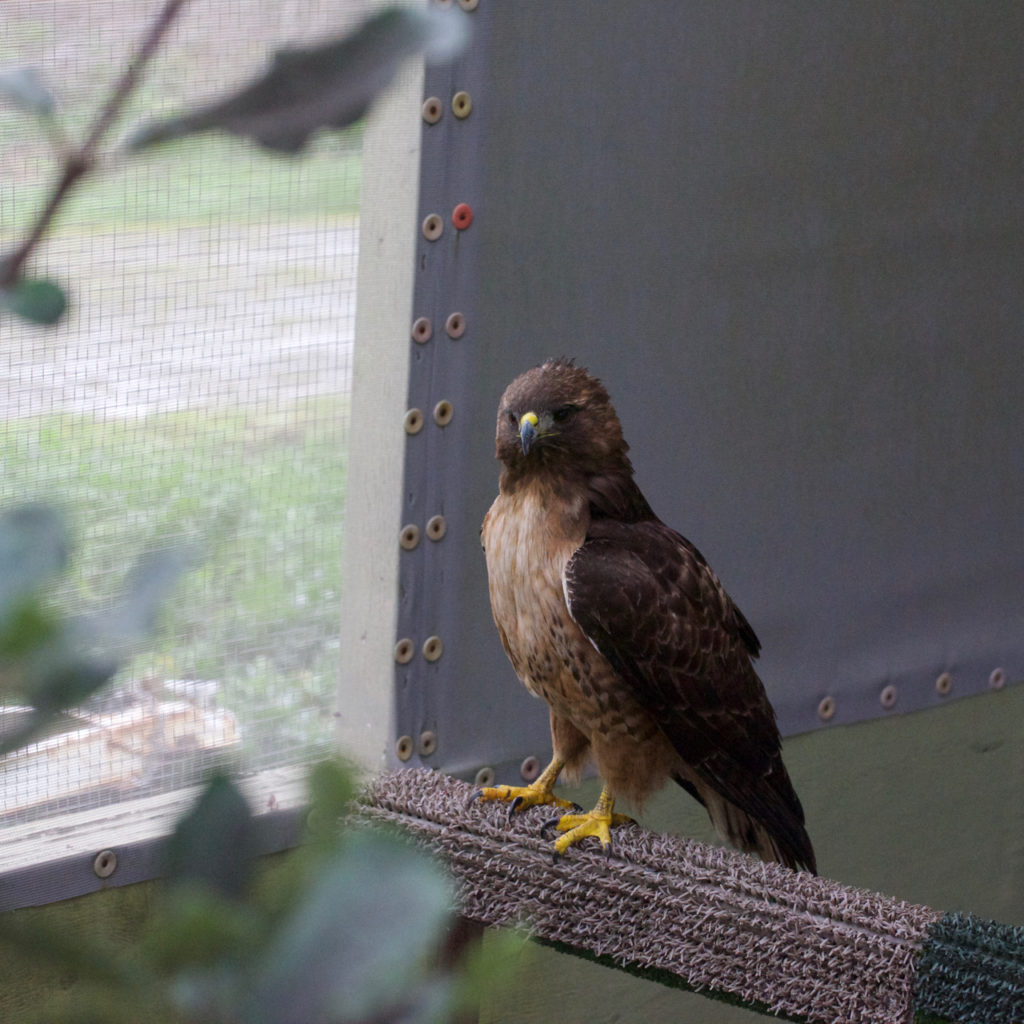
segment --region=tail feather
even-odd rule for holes
[[[803,824],[803,814],[798,801],[794,811],[774,815],[775,820],[769,823],[754,817],[704,784],[676,775],[674,780],[705,806],[714,828],[724,840],[741,851],[757,855],[766,861],[776,861],[794,870],[805,870],[817,874],[816,860],[812,844]]]

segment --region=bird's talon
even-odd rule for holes
[[[508,813],[508,818],[510,822],[514,814],[522,805],[524,801],[522,795],[517,795],[511,803]]]

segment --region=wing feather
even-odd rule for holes
[[[803,826],[803,811],[781,759],[781,743],[772,707],[750,660],[760,652],[757,636],[697,549],[687,540],[653,517],[636,523],[594,518],[587,538],[566,566],[564,584],[570,615],[658,723],[683,760],[701,780],[764,827],[792,861],[813,866],[813,854]]]

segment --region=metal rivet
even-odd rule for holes
[[[394,650],[394,658],[397,663],[402,664],[407,664],[412,660],[414,653],[414,645],[410,638],[402,638],[397,643]]]
[[[451,402],[447,400],[441,400],[435,407],[433,413],[434,420],[437,425],[442,427],[446,426],[451,422],[453,415],[453,407]]]
[[[947,671],[938,676],[935,682],[935,688],[937,693],[944,696],[951,692],[953,682],[952,677]]]
[[[1005,670],[1001,668],[996,668],[991,673],[989,677],[989,686],[993,689],[1001,689],[1005,686],[1006,678]]]
[[[453,339],[458,339],[462,337],[466,329],[466,320],[463,314],[459,312],[455,312],[448,317],[445,323],[445,330],[449,337]]]
[[[414,524],[406,524],[402,529],[400,533],[400,546],[405,550],[413,550],[418,545],[420,537],[420,532],[418,527]]]
[[[890,684],[884,687],[881,692],[879,698],[881,705],[884,709],[890,709],[897,703],[898,692],[896,687]]]
[[[422,428],[424,420],[422,411],[417,408],[413,408],[406,413],[403,423],[404,428],[407,434],[414,435],[420,432]]]
[[[836,711],[836,703],[834,698],[830,696],[826,696],[820,702],[817,709],[818,716],[823,721],[828,721],[833,717]]]
[[[471,12],[477,9],[479,0],[458,0],[459,5],[464,11]]]
[[[93,870],[97,877],[105,879],[111,876],[115,871],[118,865],[118,858],[115,851],[108,849],[97,854],[93,863]]]
[[[426,533],[428,538],[433,541],[437,541],[443,538],[446,532],[446,523],[443,515],[435,515],[429,519],[426,525]]]
[[[472,110],[472,100],[470,95],[467,91],[461,90],[453,95],[452,104],[452,109],[455,116],[460,119],[464,119],[468,117]]]
[[[407,735],[403,735],[398,740],[396,744],[396,754],[399,759],[404,762],[409,760],[412,755],[414,747],[412,737]]]
[[[473,209],[466,203],[460,203],[453,209],[452,218],[453,225],[458,231],[463,231],[470,227],[473,221]]]
[[[425,659],[429,662],[435,662],[441,657],[443,650],[443,643],[439,636],[434,635],[427,638],[423,645],[422,652]]]
[[[414,322],[412,326],[411,336],[414,341],[420,344],[426,343],[432,336],[432,325],[430,320],[425,317],[419,317]]]
[[[442,235],[444,227],[443,220],[440,215],[435,213],[427,216],[422,223],[422,232],[425,238],[430,241],[435,241]]]
[[[437,745],[437,738],[435,732],[427,730],[420,734],[418,751],[420,755],[424,757],[432,755],[436,751]]]
[[[520,767],[520,772],[523,779],[528,782],[532,782],[539,775],[540,769],[540,764],[538,759],[532,755],[524,759]]]
[[[495,777],[493,768],[488,766],[480,769],[476,774],[474,781],[475,785],[480,788],[492,786]]]
[[[429,124],[435,124],[441,119],[443,112],[443,105],[441,101],[438,97],[430,97],[425,100],[421,109],[422,117],[425,122]]]

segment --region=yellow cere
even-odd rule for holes
[[[531,411],[524,414],[521,419],[521,423],[529,423],[531,426],[536,427],[539,421],[537,415]]]

